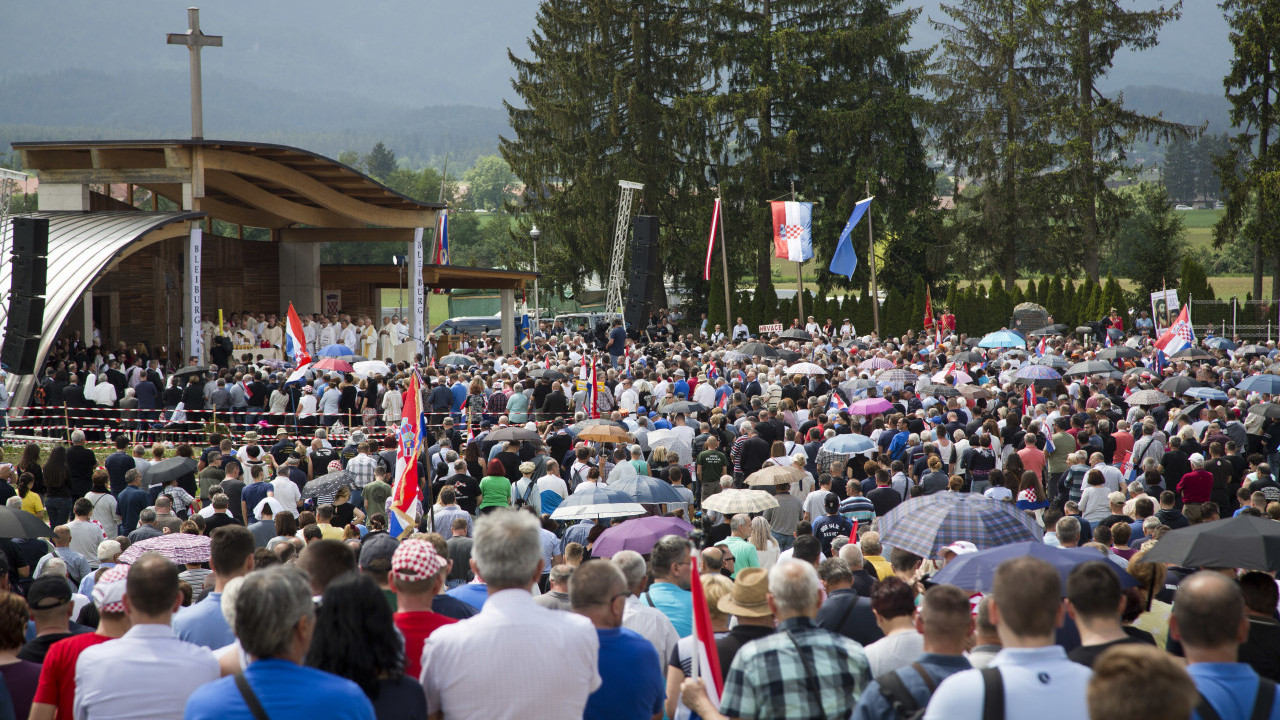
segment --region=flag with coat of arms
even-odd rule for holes
[[[1189,316],[1189,306],[1184,305],[1175,321],[1161,337],[1155,341],[1154,346],[1166,355],[1171,355],[1181,350],[1192,347],[1195,341],[1194,331]]]
[[[414,527],[421,514],[422,507],[417,464],[421,439],[425,429],[420,417],[421,399],[421,387],[418,375],[415,371],[410,377],[410,387],[406,392],[403,404],[401,425],[397,431],[396,473],[391,496],[387,502],[388,530],[393,537],[398,537],[405,531]]]

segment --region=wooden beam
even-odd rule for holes
[[[433,209],[411,210],[389,209],[363,202],[333,188],[314,178],[279,163],[248,155],[220,150],[208,150],[205,154],[205,166],[207,170],[222,170],[263,179],[290,188],[323,207],[362,223],[399,228],[427,228],[435,226],[437,212]],[[331,223],[316,223],[302,221],[306,224],[325,225]]]
[[[323,209],[310,207],[284,199],[255,185],[233,173],[219,170],[207,169],[206,176],[206,185],[218,192],[235,198],[253,207],[290,220],[295,223],[324,227],[359,227],[360,223],[336,213]],[[211,168],[210,157],[213,153],[205,153],[206,168]]]
[[[347,229],[317,228],[283,228],[280,233],[280,242],[300,242],[305,243],[326,242],[409,242],[413,240],[414,231],[409,229],[389,228],[351,228]]]
[[[21,149],[20,153],[22,157],[23,167],[38,170],[43,168],[52,169],[88,169],[92,167],[91,158],[88,152],[83,150],[53,149]]]
[[[239,225],[247,225],[253,227],[276,228],[286,227],[292,223],[288,218],[281,217],[263,210],[243,208],[207,196],[201,200],[201,209],[207,212],[216,219]]]
[[[190,171],[182,169],[158,168],[130,168],[126,169],[108,168],[86,168],[84,169],[69,169],[37,170],[36,173],[41,182],[50,183],[82,184],[101,183],[127,183],[140,184],[163,183],[182,183],[190,180]]]
[[[191,156],[190,149],[186,147],[166,147],[164,150],[165,162],[166,166],[188,168],[191,166]]]

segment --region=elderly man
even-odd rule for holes
[[[306,666],[304,662],[315,627],[315,611],[306,574],[294,566],[275,566],[251,574],[245,579],[235,605],[235,630],[250,664],[241,674],[210,682],[191,695],[185,706],[185,720],[225,720],[229,718],[269,717],[275,720],[285,720],[320,717],[348,720],[371,720],[375,717],[372,705],[358,685],[349,680]],[[261,706],[260,714],[250,710],[249,697]]]
[[[777,632],[749,643],[739,650],[727,674],[719,710],[712,705],[702,680],[685,680],[682,694],[685,704],[708,720],[728,717],[752,720],[826,717],[848,718],[869,679],[867,661],[860,645],[849,639],[818,627],[813,620],[820,604],[820,581],[813,565],[797,560],[780,561],[769,573],[766,601],[779,622]]]
[[[626,581],[629,592],[622,620],[622,626],[638,633],[652,643],[658,653],[660,663],[664,668],[678,642],[679,638],[672,623],[661,611],[642,602],[639,597],[645,590],[648,578],[647,566],[642,556],[635,551],[626,550],[616,553],[610,561],[620,569]]]
[[[179,591],[178,567],[158,553],[144,553],[131,567],[127,575],[124,607],[133,625],[121,638],[85,649],[77,662],[74,714],[77,718],[103,717],[170,718],[181,716],[189,698],[197,688],[218,678],[220,674],[218,661],[210,650],[178,639],[170,626],[173,614],[181,607],[182,595]],[[120,671],[125,666],[138,677],[163,678],[163,682],[149,683],[145,702],[139,702],[137,687],[121,682]]]
[[[488,587],[488,599],[477,616],[436,630],[427,640],[423,650],[421,679],[429,711],[433,716],[524,720],[532,708],[545,717],[582,717],[590,694],[602,685],[596,662],[600,643],[592,623],[582,616],[541,608],[533,602],[530,589],[542,576],[543,557],[538,518],[529,513],[499,509],[476,521],[473,561]],[[493,681],[494,657],[521,669],[519,683],[501,683],[501,692],[495,692]]]
[[[730,518],[730,536],[724,540],[723,544],[727,545],[735,558],[736,564],[733,577],[737,578],[737,573],[744,569],[754,567],[760,567],[757,550],[749,541],[751,530],[751,518],[746,514],[736,514]]]

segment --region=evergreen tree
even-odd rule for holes
[[[1126,322],[1126,327],[1131,327],[1127,304],[1125,301],[1124,294],[1119,284],[1113,275],[1108,275],[1103,290],[1103,300],[1101,304],[1104,312],[1109,312],[1111,308],[1115,308],[1119,314]]]
[[[1208,282],[1203,266],[1193,257],[1188,256],[1183,259],[1178,290],[1179,303],[1185,305],[1189,299],[1202,301],[1215,299],[1215,295],[1212,287]]]
[[[721,324],[722,328],[727,335],[733,324],[726,312],[724,297],[724,286],[722,274],[713,272],[707,297],[708,333],[714,328],[715,324]]]
[[[1039,290],[1034,279],[1030,279],[1025,290],[1021,292],[1015,293],[1015,307],[1023,302],[1030,302],[1042,304],[1038,296]]]
[[[1062,319],[1058,321],[1067,324],[1072,329],[1079,326],[1078,307],[1076,295],[1077,295],[1077,290],[1072,279],[1067,278],[1065,283],[1063,297],[1063,304],[1061,310]]]
[[[1054,319],[1055,323],[1066,323],[1066,315],[1064,299],[1064,289],[1061,275],[1055,275],[1052,279],[1047,298],[1044,304],[1048,312]],[[1045,287],[1043,281],[1041,287]]]
[[[382,180],[388,178],[397,167],[397,162],[395,152],[387,147],[380,141],[373,146],[368,154],[363,158],[363,163],[366,173],[376,179]]]
[[[1019,285],[1015,283],[1013,290],[1010,294],[1010,306],[1014,308],[1027,301],[1025,293]]]
[[[1012,308],[1009,295],[1005,288],[1003,280],[1000,275],[996,274],[992,278],[990,289],[987,294],[987,301],[983,315],[986,327],[997,329],[1007,324]]]
[[[1116,273],[1133,281],[1138,285],[1139,293],[1147,295],[1162,288],[1177,275],[1186,246],[1182,216],[1174,210],[1169,195],[1162,186],[1151,183],[1142,183],[1135,187],[1127,189],[1122,195],[1131,206],[1118,231],[1113,263]]]

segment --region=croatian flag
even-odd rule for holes
[[[1036,356],[1043,356],[1047,349],[1047,338],[1041,338],[1036,348]]]
[[[1052,440],[1051,434],[1047,422],[1040,425],[1041,432],[1045,439],[1045,445],[1044,452],[1049,455],[1055,451],[1056,447]]]
[[[437,239],[435,251],[434,264],[441,265],[449,265],[448,216],[448,209],[441,209],[439,216]]]
[[[828,409],[831,410],[838,411],[847,409],[847,404],[839,394],[839,393],[833,390],[830,399]]]
[[[597,382],[596,363],[593,356],[589,377],[589,383],[588,394],[590,409],[590,419],[600,419],[597,403]]]
[[[1167,364],[1167,358],[1165,354],[1162,350],[1157,349],[1152,357],[1151,368],[1157,376],[1162,374]]]
[[[719,372],[716,365],[714,361],[710,361],[708,364],[708,368],[707,373],[708,379],[713,381],[719,378]]]
[[[1033,386],[1028,386],[1025,391],[1024,396],[1024,405],[1023,414],[1029,413],[1036,403],[1036,398]]]
[[[417,466],[420,437],[420,385],[417,373],[411,373],[410,386],[404,398],[401,426],[397,432],[398,443],[395,480],[387,506],[388,530],[393,537],[398,537],[406,530],[414,526],[421,511],[420,491]]]
[[[303,327],[299,317],[294,307],[290,301],[287,314],[286,335],[287,355],[295,361],[296,365],[301,366],[311,363],[311,358],[307,352]]]
[[[720,398],[716,406],[722,410],[727,409],[730,392],[725,389],[720,394]]]
[[[718,198],[714,200],[713,215],[710,230],[709,239],[704,269],[704,280],[710,281],[710,270],[714,246],[715,238],[720,219],[721,209],[721,200]]]
[[[805,262],[813,257],[811,226],[812,214],[812,203],[787,201],[773,201],[771,205],[775,256],[795,262]]]
[[[1195,339],[1194,332],[1189,317],[1188,307],[1184,305],[1176,320],[1164,334],[1153,344],[1156,348],[1169,355],[1190,347],[1194,344]]]
[[[1108,331],[1105,336],[1104,343],[1104,348],[1109,348],[1113,346],[1113,341],[1111,336]]]
[[[695,549],[691,554],[691,576],[690,589],[692,597],[692,610],[694,629],[694,651],[691,658],[691,678],[704,680],[705,689],[712,705],[718,707],[723,690],[723,683],[709,610],[700,580],[698,569],[699,558]]]

